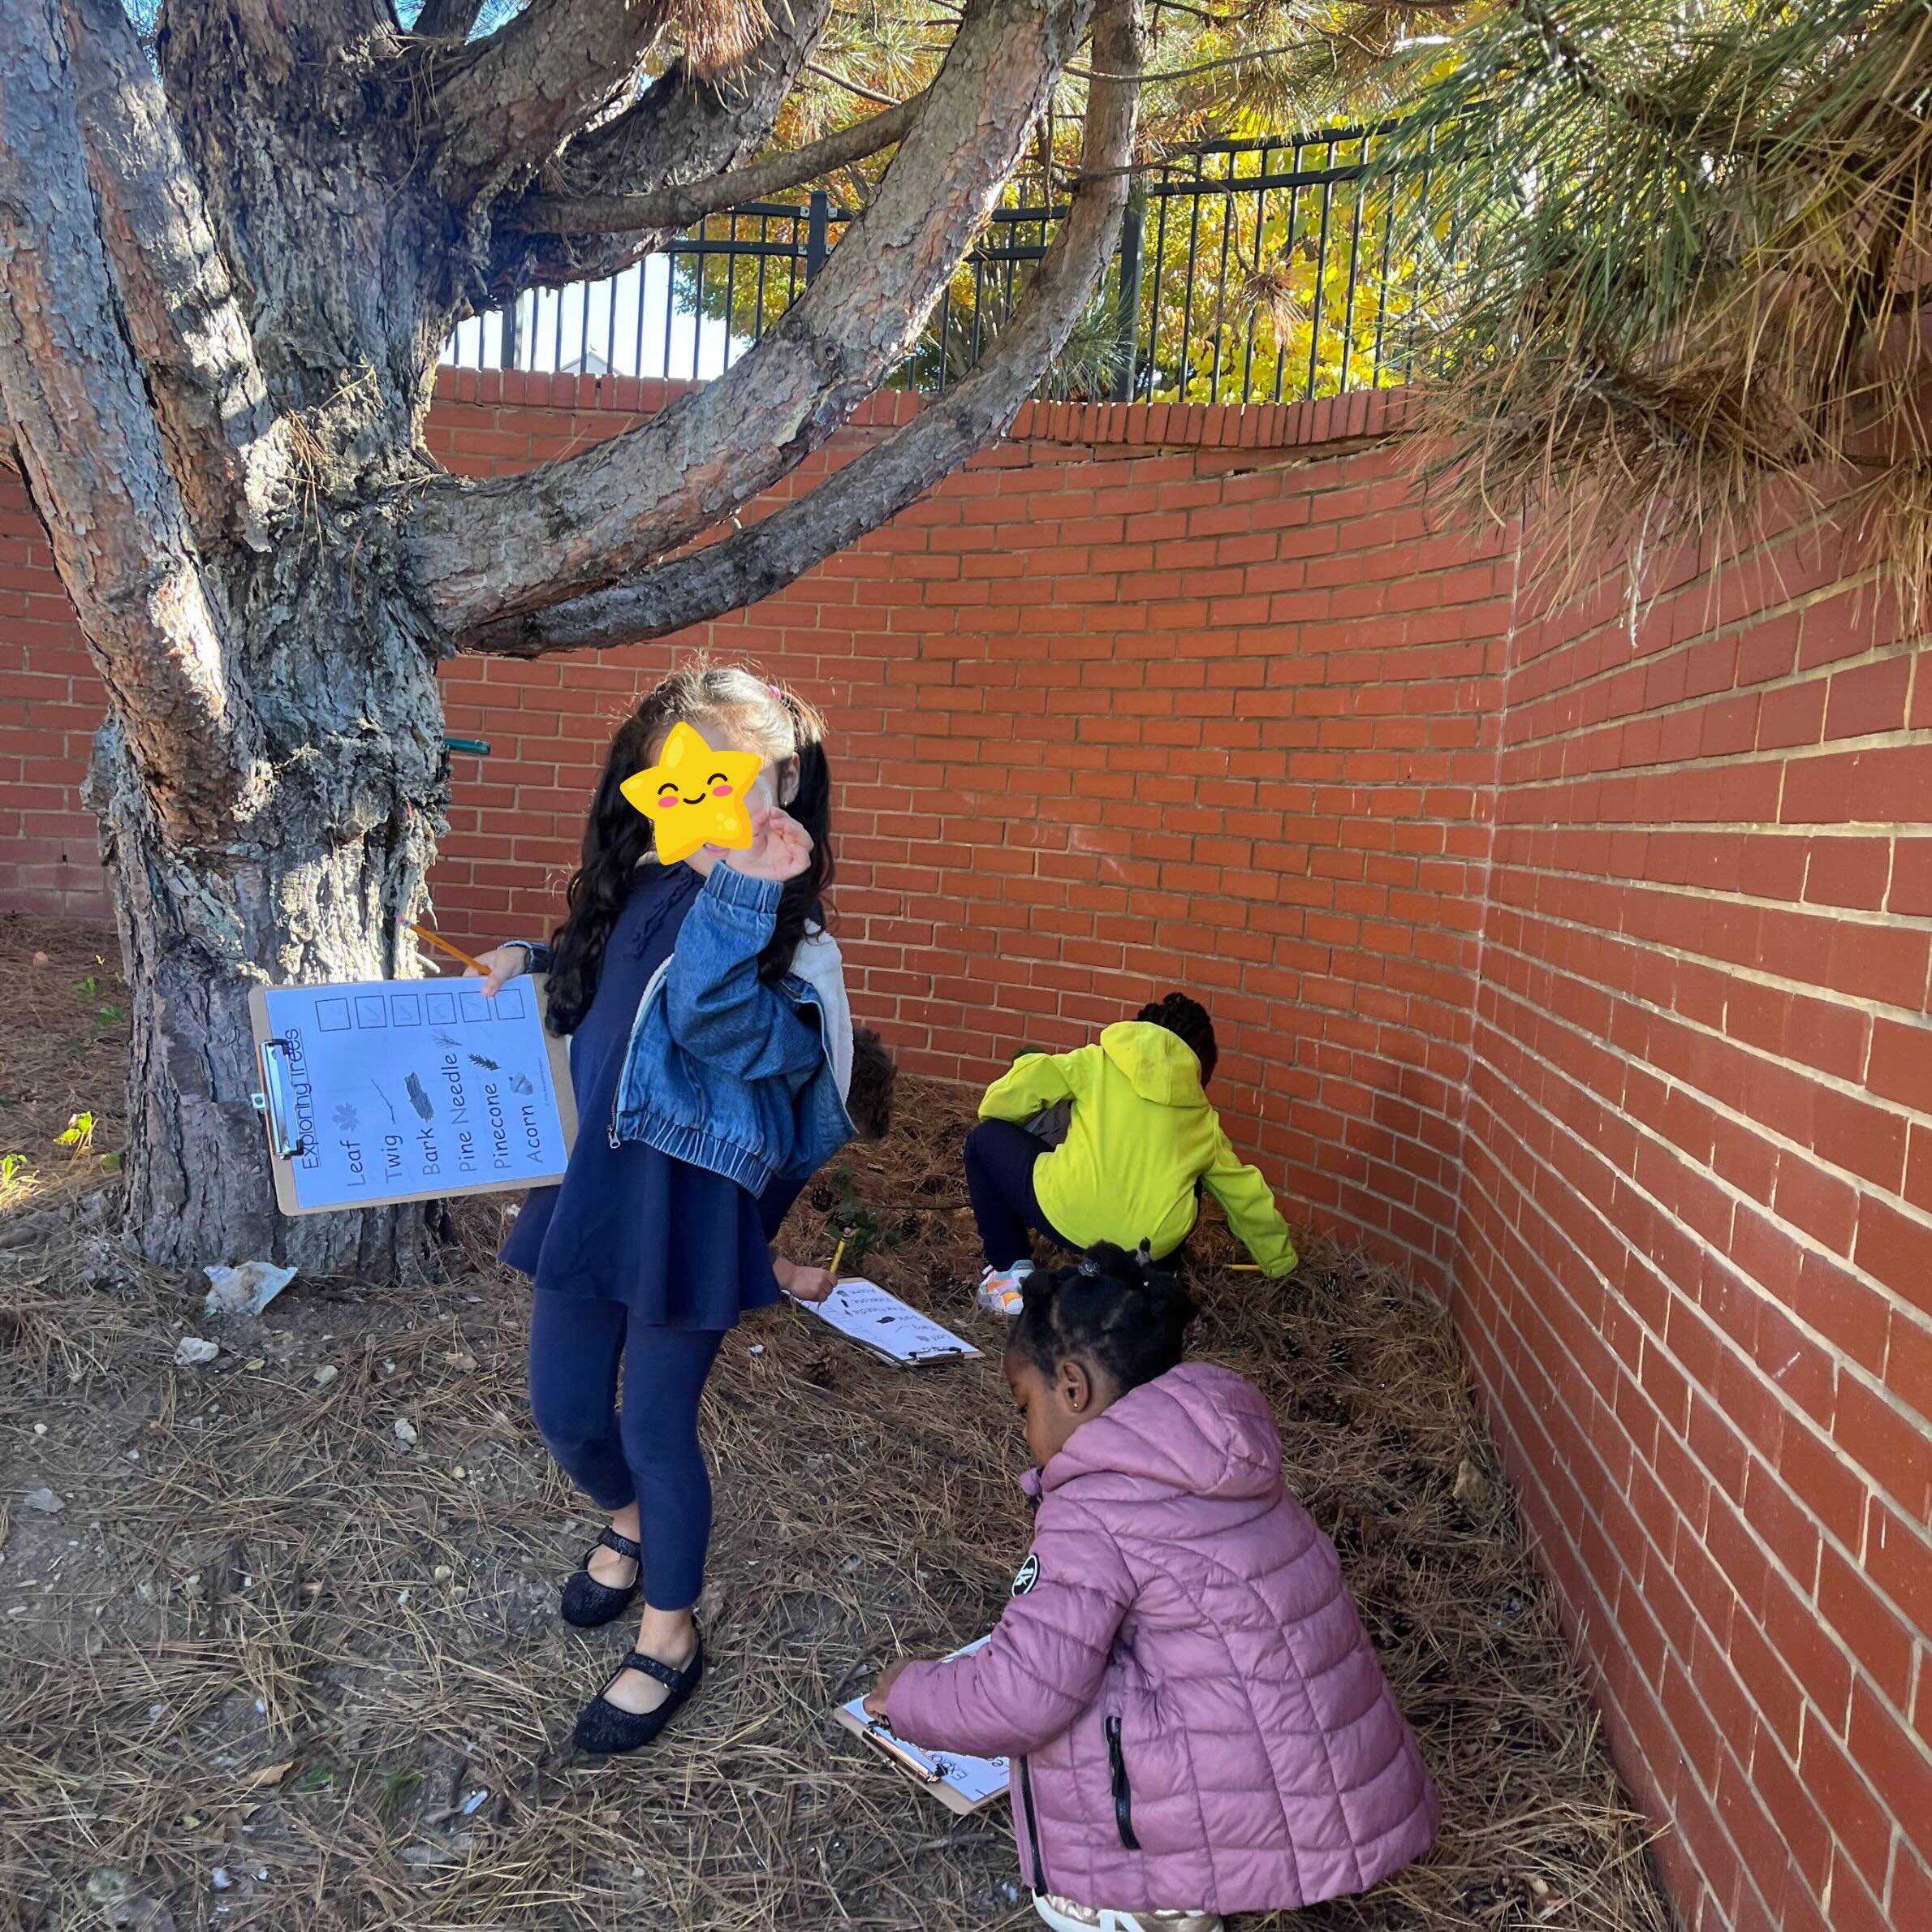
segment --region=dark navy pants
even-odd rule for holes
[[[1040,1208],[1033,1180],[1034,1162],[1048,1151],[1046,1143],[1024,1127],[1007,1121],[985,1120],[969,1132],[964,1146],[964,1158],[970,1201],[988,1266],[1001,1271],[1031,1255],[1031,1234],[1035,1230],[1069,1250],[1075,1247],[1052,1227]]]
[[[540,1434],[561,1469],[602,1508],[611,1513],[635,1501],[639,1507],[645,1600],[653,1608],[671,1611],[689,1608],[701,1594],[713,1514],[711,1484],[696,1429],[703,1387],[727,1330],[679,1330],[635,1322],[622,1303],[540,1291],[534,1296],[529,1343],[529,1384],[533,1414]],[[758,1202],[766,1238],[773,1239],[803,1184],[774,1181]]]
[[[536,1425],[559,1467],[603,1510],[613,1512],[635,1500],[639,1507],[645,1600],[651,1607],[673,1611],[692,1606],[701,1593],[712,1519],[712,1487],[697,1434],[699,1398],[726,1331],[676,1330],[632,1323],[623,1304],[541,1291],[535,1296],[530,1335],[530,1395]],[[617,1406],[621,1365],[623,1402]]]

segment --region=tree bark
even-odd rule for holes
[[[436,86],[434,108],[443,132],[435,164],[440,183],[450,200],[466,204],[500,188],[520,172],[524,179],[559,151],[572,135],[630,93],[640,75],[644,56],[669,17],[665,0],[531,0],[526,10],[491,36],[458,54]]]
[[[265,1134],[249,1098],[259,1085],[247,1003],[254,985],[411,977],[413,949],[398,943],[398,921],[418,915],[446,798],[440,700],[422,652],[392,630],[392,645],[356,679],[354,734],[331,745],[308,744],[263,806],[258,833],[218,856],[181,847],[154,819],[140,767],[120,727],[110,720],[97,737],[87,796],[100,822],[128,987],[131,1051],[124,1211],[132,1243],[149,1261],[193,1271],[210,1264],[266,1258],[299,1266],[306,1275],[351,1275],[373,1282],[421,1279],[435,1271],[430,1219],[421,1205],[290,1218],[278,1213]],[[312,633],[317,643],[344,651],[351,640]],[[372,613],[360,607],[339,614],[360,628]],[[312,658],[308,675],[330,675]]]
[[[640,193],[571,196],[537,193],[525,198],[511,217],[515,225],[537,232],[573,233],[672,232],[739,204],[761,200],[828,175],[834,170],[873,155],[902,140],[923,110],[925,91],[904,101],[800,149],[774,156],[701,183]]]
[[[530,188],[530,193],[642,192],[697,183],[745,164],[770,135],[781,107],[825,25],[830,0],[788,0],[770,6],[767,28],[742,66],[725,81],[704,78],[680,61],[649,84],[631,107],[580,134]],[[615,238],[526,232],[513,202],[498,212],[489,278],[490,301],[504,304],[528,287],[555,287],[574,278],[601,279],[620,273],[657,245],[666,231],[645,228]]]

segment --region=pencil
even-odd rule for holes
[[[836,1280],[847,1244],[845,1239],[842,1237],[838,1244],[829,1270]]]
[[[480,975],[487,977],[488,969],[477,960],[431,930],[412,921],[403,921],[408,929],[419,938],[458,960]]]

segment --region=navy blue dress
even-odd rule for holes
[[[608,1134],[620,1072],[636,1016],[650,977],[671,954],[679,929],[704,882],[688,865],[644,867],[609,938],[593,1001],[570,1042],[570,1064],[579,1120],[578,1136],[563,1182],[529,1194],[500,1253],[502,1261],[533,1277],[538,1292],[623,1303],[633,1322],[681,1330],[727,1330],[746,1311],[774,1304],[779,1296],[767,1244],[798,1188],[776,1182],[762,1203],[737,1183],[636,1142],[611,1147]]]

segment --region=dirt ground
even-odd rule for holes
[[[705,1614],[714,1670],[700,1698],[653,1752],[598,1766],[572,1760],[570,1723],[623,1650],[623,1628],[580,1634],[558,1619],[555,1592],[594,1531],[590,1515],[553,1473],[526,1417],[523,1363],[527,1286],[492,1261],[506,1210],[489,1201],[463,1206],[446,1279],[428,1292],[299,1279],[260,1318],[209,1319],[200,1283],[132,1264],[110,1238],[126,1041],[111,938],[0,918],[0,1928],[465,1929],[1016,1928],[1029,1923],[1005,1810],[957,1822],[826,1719],[898,1652],[940,1653],[990,1627],[1027,1540],[1020,1443],[988,1322],[970,1309],[973,1253],[956,1154],[970,1109],[958,1091],[905,1080],[892,1139],[854,1151],[801,1201],[787,1236],[800,1258],[827,1259],[840,1226],[860,1229],[865,1271],[980,1343],[985,1359],[909,1374],[874,1361],[790,1309],[749,1320],[727,1344],[705,1403],[719,1512]],[[1447,1825],[1431,1858],[1375,1894],[1264,1925],[1383,1932],[1666,1932],[1671,1922],[1464,1385],[1443,1313],[1392,1273],[1320,1246],[1285,1285],[1229,1271],[1236,1251],[1218,1223],[1202,1231],[1191,1283],[1206,1306],[1196,1348],[1257,1378],[1281,1420],[1291,1481],[1330,1533],[1444,1795]],[[210,1365],[176,1365],[184,1336],[219,1342]]]

